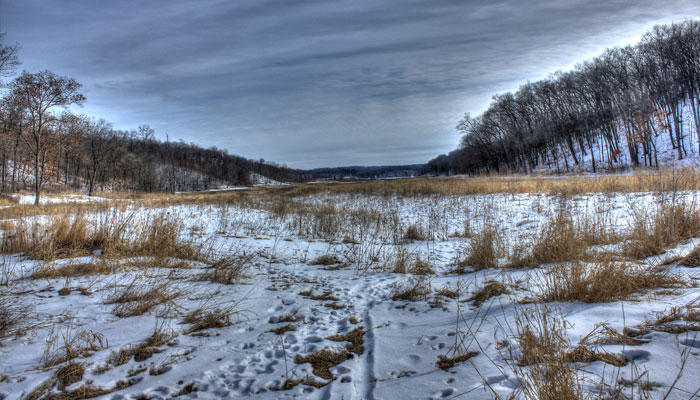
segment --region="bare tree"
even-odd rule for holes
[[[4,45],[4,33],[0,33],[0,76],[7,76],[11,74],[20,63],[18,57],[18,53],[20,48],[19,44],[11,45]]]
[[[108,161],[115,146],[115,137],[112,129],[112,125],[103,119],[96,121],[90,121],[87,135],[85,139],[85,151],[87,156],[88,166],[87,171],[88,193],[91,197],[94,192],[95,185],[98,178],[103,175],[108,164]]]
[[[33,157],[35,205],[39,204],[42,185],[44,181],[45,168],[48,154],[57,139],[53,130],[47,128],[55,119],[51,111],[57,107],[65,108],[73,104],[82,104],[86,99],[79,91],[81,85],[75,80],[57,75],[46,70],[41,72],[33,74],[25,71],[11,83],[12,91],[22,106],[27,110],[29,122],[29,129],[24,141]]]

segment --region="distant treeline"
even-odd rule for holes
[[[424,164],[416,164],[412,165],[386,166],[355,166],[328,168],[318,168],[308,171],[314,174],[317,178],[335,180],[360,179],[378,179],[385,178],[412,177],[421,174],[427,165]]]
[[[700,146],[700,21],[690,20],[670,25],[657,26],[645,35],[638,45],[607,50],[600,56],[577,66],[570,72],[558,72],[547,79],[523,85],[514,93],[496,94],[487,110],[477,117],[465,116],[456,128],[463,133],[459,149],[429,161],[428,170],[433,173],[462,173],[516,171],[529,172],[543,165],[577,169],[585,162],[594,172],[601,167],[611,169],[622,165],[622,158],[631,166],[658,166],[658,138],[670,144],[679,160],[695,152],[700,152],[700,148],[691,148],[692,135],[696,135]],[[684,111],[691,123],[683,123]]]
[[[114,130],[109,122],[71,113],[67,109],[70,105],[83,103],[86,99],[80,92],[81,85],[75,80],[46,71],[30,73],[26,71],[2,86],[0,94],[0,193],[6,193],[28,188],[34,190],[38,201],[42,188],[47,185],[59,185],[92,194],[98,190],[144,192],[166,192],[204,190],[220,186],[245,185],[261,178],[284,182],[297,182],[312,179],[312,174],[261,161],[254,161],[230,154],[225,150],[215,148],[205,149],[195,144],[156,140],[153,131],[148,125],[141,125],[138,130],[126,131]],[[10,76],[20,63],[18,57],[19,45],[5,45],[0,34],[0,76]]]

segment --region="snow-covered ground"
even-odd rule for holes
[[[108,201],[109,199],[97,196],[91,196],[76,194],[52,195],[45,195],[40,196],[40,204],[72,203],[74,203],[104,201]],[[35,200],[35,195],[18,194],[20,195],[14,195],[19,204],[34,204]]]
[[[542,194],[508,194],[404,198],[360,195],[327,194],[289,200],[296,210],[328,208],[327,212],[289,213],[262,206],[266,201],[226,205],[179,205],[164,209],[148,209],[133,205],[119,211],[132,223],[164,215],[182,221],[181,238],[214,250],[217,256],[241,261],[246,276],[234,285],[200,280],[203,264],[191,261],[189,268],[148,267],[148,259],[106,275],[30,279],[32,272],[48,264],[15,255],[4,256],[0,263],[1,296],[26,317],[19,333],[0,341],[0,399],[20,399],[53,377],[64,364],[42,367],[53,356],[90,333],[92,349],[74,360],[86,366],[84,377],[63,389],[69,392],[85,385],[111,390],[121,381],[124,388],[105,395],[117,399],[148,398],[300,398],[323,399],[504,398],[518,388],[516,317],[537,306],[523,301],[538,296],[548,267],[486,270],[456,274],[453,270],[473,239],[454,235],[466,229],[479,233],[485,226],[497,227],[504,249],[523,244],[562,209],[576,219],[589,214],[621,233],[628,232],[634,213],[654,206],[661,195],[650,193],[587,194],[564,199]],[[602,345],[598,348],[623,357],[629,364],[619,368],[597,361],[581,365],[585,391],[600,393],[600,387],[636,379],[660,384],[648,393],[654,398],[692,398],[700,387],[700,337],[693,330],[679,334],[651,331],[639,337],[641,345]],[[573,347],[601,322],[619,331],[655,320],[660,312],[700,302],[697,270],[672,263],[667,268],[696,282],[695,287],[657,293],[643,293],[631,300],[605,303],[551,303],[546,306],[567,321],[566,335]],[[130,284],[149,292],[164,284],[174,298],[142,315],[122,318],[115,315],[115,304],[106,304]],[[123,364],[108,362],[122,349],[136,348],[158,330],[171,336],[148,358],[130,357]],[[189,332],[193,325],[182,323],[183,317],[197,308],[230,316],[230,325]],[[331,379],[300,359],[325,349],[337,351],[347,359],[330,368]],[[510,293],[491,298],[479,306],[465,300],[490,279],[509,285]],[[435,273],[427,276],[391,272],[400,259],[425,261]],[[392,299],[398,290],[418,283],[430,288],[431,293],[416,301]],[[654,265],[689,252],[698,241],[691,240],[643,262]],[[444,371],[435,364],[442,358],[473,351],[476,355]],[[361,349],[334,337],[360,327]],[[99,254],[86,257],[53,261],[50,266],[99,262]],[[426,240],[405,241],[402,235],[414,224]],[[675,198],[693,202],[700,200],[700,192],[677,193]],[[309,379],[320,388],[303,382],[286,390],[276,390],[286,382]],[[456,299],[435,293],[445,288],[457,292]],[[331,260],[330,266],[314,265],[323,255]],[[106,210],[90,215],[93,221],[103,220]],[[639,385],[622,388],[636,397]],[[291,330],[279,334],[271,331],[287,325]],[[69,294],[57,292],[66,287],[72,288]]]

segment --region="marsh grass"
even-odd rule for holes
[[[89,357],[95,352],[108,347],[108,343],[106,339],[102,334],[91,331],[82,330],[75,332],[69,329],[58,331],[47,338],[47,345],[42,356],[40,364],[42,368],[49,368],[56,365],[79,358]]]
[[[254,257],[253,253],[246,255],[242,253],[220,258],[212,263],[210,267],[205,268],[198,277],[199,280],[229,285],[240,283],[246,276],[246,272],[249,268]]]
[[[661,288],[685,288],[689,283],[679,275],[672,274],[662,269],[654,267],[610,260],[604,260],[587,264],[580,261],[568,263],[560,263],[553,265],[549,271],[542,274],[540,283],[541,289],[540,301],[548,302],[557,301],[578,301],[588,303],[607,302],[630,299],[634,295],[643,293],[649,290]]]
[[[503,283],[495,281],[489,281],[484,283],[484,285],[470,297],[462,301],[465,302],[473,302],[473,306],[479,307],[485,302],[491,298],[499,296],[503,294],[510,294],[511,292]]]
[[[191,325],[184,333],[191,334],[206,330],[226,327],[233,324],[232,316],[236,312],[230,307],[222,307],[209,310],[209,309],[202,307],[185,315],[181,322],[183,324]]]
[[[144,342],[137,345],[132,345],[126,346],[117,351],[112,351],[105,366],[100,369],[103,372],[114,366],[124,365],[133,358],[135,361],[140,362],[147,360],[153,355],[163,351],[160,347],[172,341],[177,334],[173,330],[166,327],[165,322],[157,325],[152,335],[147,338]]]
[[[49,263],[42,263],[36,270],[32,272],[31,279],[50,279],[67,278],[91,275],[108,275],[122,270],[121,263],[113,263],[103,259],[99,259],[94,262],[80,263],[70,263],[66,265],[57,265]]]
[[[688,239],[700,236],[700,209],[696,203],[677,200],[661,200],[653,210],[640,209],[635,212],[630,233],[622,248],[622,252],[624,256],[635,259],[640,259],[665,253],[665,249]]]
[[[0,292],[0,340],[20,331],[27,318],[26,311],[16,304],[15,300],[7,296]]]
[[[25,221],[15,226],[14,230],[6,231],[2,239],[2,252],[6,254],[21,253],[30,258],[47,261],[63,258],[83,256],[99,250],[104,257],[111,258],[138,257],[164,257],[191,260],[200,260],[204,258],[203,248],[178,238],[183,224],[178,218],[167,213],[161,213],[146,221],[137,222],[133,221],[133,215],[116,212],[100,215],[96,221],[90,219],[83,213],[71,215],[57,215],[49,218],[47,222],[36,220],[30,223]]]
[[[397,284],[392,291],[391,296],[392,300],[397,301],[412,301],[427,300],[428,296],[432,293],[432,288],[429,280],[422,276],[421,276],[412,283],[409,281]]]
[[[459,262],[457,266],[461,267],[470,266],[475,271],[487,269],[498,268],[497,245],[500,239],[498,231],[492,226],[488,226],[477,234],[473,236],[467,251],[467,257]]]
[[[583,389],[583,383],[576,370],[567,360],[567,350],[569,345],[566,335],[566,323],[555,309],[551,309],[545,306],[539,306],[534,308],[524,309],[517,313],[515,323],[516,329],[515,335],[520,355],[512,357],[518,361],[513,370],[520,381],[519,389],[525,399],[540,400],[578,400],[584,398]]]
[[[180,290],[175,289],[173,281],[167,280],[160,280],[136,277],[125,286],[116,286],[113,291],[104,301],[105,304],[116,304],[113,314],[121,318],[143,315],[157,308],[161,308],[161,314],[165,314],[169,311],[176,310],[178,307],[175,301],[181,294]]]

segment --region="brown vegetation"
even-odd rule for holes
[[[639,259],[661,254],[669,247],[682,241],[700,236],[700,210],[696,204],[679,201],[663,201],[657,205],[656,209],[650,212],[643,210],[638,210],[634,217],[632,231],[623,247],[623,254],[629,258]]]
[[[297,354],[294,360],[296,364],[310,363],[312,366],[312,371],[314,375],[329,380],[333,378],[333,376],[329,369],[343,362],[352,357],[351,353],[345,350],[337,351],[326,349],[319,350],[320,351],[303,356]]]
[[[580,261],[556,264],[546,273],[542,277],[541,287],[542,291],[540,298],[544,302],[557,301],[579,301],[588,303],[605,302],[628,299],[633,295],[649,290],[659,288],[681,288],[687,285],[684,279],[679,276],[671,274],[660,269],[648,266],[636,265],[629,263],[607,260],[593,263],[587,265]]]

